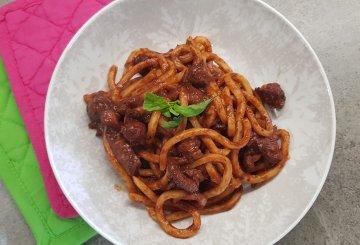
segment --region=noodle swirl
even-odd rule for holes
[[[129,56],[125,64],[123,73],[117,82],[116,77],[118,69],[114,64],[109,70],[107,80],[109,91],[102,91],[84,96],[90,121],[89,127],[97,130],[97,135],[102,135],[105,151],[111,163],[127,186],[129,199],[145,205],[151,218],[158,223],[165,232],[177,238],[188,238],[194,236],[201,228],[201,215],[215,214],[232,209],[241,198],[244,185],[264,183],[277,175],[285,165],[289,157],[290,136],[288,132],[273,125],[264,103],[281,105],[275,108],[281,108],[286,100],[284,94],[279,85],[270,84],[253,90],[248,80],[243,76],[234,72],[224,60],[212,52],[211,42],[205,37],[199,36],[194,38],[189,37],[186,42],[165,53],[160,53],[144,48],[134,50]],[[198,109],[202,102],[211,97],[211,103],[196,115],[184,116],[168,105],[176,105],[184,109],[194,107]],[[162,98],[162,107],[146,112],[144,105],[147,93],[153,93]],[[192,217],[192,224],[185,229],[176,228],[172,222]],[[171,127],[163,126],[172,121],[177,123]]]

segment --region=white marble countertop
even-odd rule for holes
[[[305,0],[301,1],[295,0],[266,0],[264,1],[279,11],[295,25],[304,35],[310,43],[319,57],[327,73],[334,97],[337,117],[337,135],[335,151],[331,169],[325,184],[314,205],[296,227],[277,244],[360,244],[360,238],[360,121],[360,8],[360,0]],[[7,244],[20,244],[25,245],[36,243],[27,225],[1,181],[0,182],[0,245]],[[85,244],[89,245],[110,244],[104,238],[97,236]],[[9,0],[0,0],[1,5]]]

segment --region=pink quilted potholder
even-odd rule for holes
[[[0,54],[3,58],[13,92],[24,121],[39,162],[43,178],[52,208],[58,215],[65,218],[77,216],[76,212],[66,199],[54,177],[47,155],[44,137],[44,107],[47,89],[54,68],[63,50],[71,38],[86,20],[111,0],[18,0],[0,8]]]

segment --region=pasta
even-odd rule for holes
[[[201,215],[215,214],[232,209],[240,199],[245,185],[255,185],[266,182],[276,176],[284,166],[289,158],[290,137],[288,132],[273,125],[265,104],[272,108],[281,109],[285,102],[285,94],[277,83],[266,84],[254,90],[244,76],[234,72],[224,60],[212,52],[212,44],[205,36],[188,37],[185,44],[178,45],[164,54],[144,48],[136,49],[129,55],[120,78],[116,79],[118,68],[114,64],[109,70],[107,79],[108,91],[101,91],[84,96],[90,121],[89,127],[97,130],[97,135],[102,136],[105,150],[110,161],[127,186],[129,199],[144,205],[152,219],[157,222],[166,233],[177,238],[188,238],[193,236],[199,231],[201,224]],[[174,222],[188,217],[192,218],[192,224],[185,229],[175,228]]]

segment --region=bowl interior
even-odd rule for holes
[[[130,203],[126,192],[115,190],[114,184],[123,184],[108,162],[100,139],[95,137],[95,132],[87,128],[88,120],[82,95],[106,88],[106,73],[111,64],[117,64],[121,69],[127,56],[134,49],[144,47],[163,52],[185,41],[188,36],[205,35],[212,41],[214,52],[224,59],[235,71],[246,76],[254,87],[268,82],[279,81],[287,96],[286,106],[274,120],[275,124],[291,132],[290,160],[280,175],[260,188],[244,194],[239,204],[231,211],[211,216],[203,216],[200,233],[187,241],[192,243],[227,244],[239,241],[245,244],[261,244],[275,242],[288,232],[303,217],[314,201],[324,182],[331,163],[335,134],[335,118],[333,101],[326,76],[316,56],[308,44],[292,25],[271,8],[261,2],[248,0],[230,0],[226,1],[210,0],[186,0],[176,1],[154,0],[150,1],[142,0],[114,2],[86,23],[73,39],[64,52],[53,75],[47,98],[45,117],[46,143],[51,164],[58,181],[68,199],[85,220],[99,232],[114,243],[131,244],[164,244],[185,242],[166,235],[157,224],[152,221],[144,208]]]

